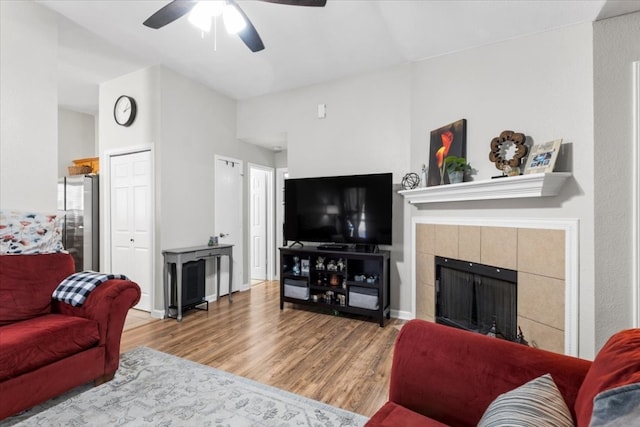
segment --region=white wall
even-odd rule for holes
[[[409,168],[410,148],[410,103],[411,79],[409,63],[375,72],[342,79],[329,83],[238,101],[238,137],[250,139],[286,134],[288,138],[287,152],[289,176],[295,178],[303,177],[385,172],[393,172],[393,181],[398,190],[402,178]],[[411,307],[410,294],[408,287],[408,268],[402,252],[404,233],[403,199],[396,195],[393,200],[393,245],[382,249],[391,249],[391,307],[395,315],[408,316]],[[326,104],[327,113],[324,119],[317,118],[317,104]]]
[[[632,259],[632,244],[631,233],[633,229],[632,206],[633,177],[632,166],[634,139],[633,131],[634,121],[632,105],[633,101],[633,61],[640,61],[640,12],[597,22],[594,26],[594,74],[595,142],[594,146],[595,210],[595,281],[598,285],[595,289],[596,342],[599,348],[611,334],[622,328],[632,326],[633,266],[637,267],[638,259]]]
[[[160,118],[162,151],[159,174],[162,181],[161,196],[159,206],[162,213],[161,231],[163,248],[186,247],[205,244],[210,236],[215,233],[215,212],[214,186],[215,182],[214,157],[220,155],[244,160],[245,177],[248,170],[246,162],[274,167],[274,153],[270,150],[239,141],[236,137],[236,101],[227,97],[166,68],[161,67],[161,81],[162,98]],[[244,179],[244,205],[243,218],[244,242],[248,243],[248,228],[249,184],[248,179]],[[244,244],[243,285],[249,283],[249,244]]]
[[[580,222],[580,285],[579,354],[584,357],[593,357],[595,344],[594,282],[593,181],[593,119],[592,24],[583,24],[419,62],[413,67],[411,170],[417,170],[428,159],[429,131],[461,118],[467,118],[467,159],[478,172],[474,179],[481,180],[500,174],[488,158],[491,139],[507,129],[525,133],[535,144],[561,138],[573,148],[563,151],[568,168],[574,176],[557,197],[544,198],[432,204],[415,211],[418,216],[502,218],[516,216],[520,218],[578,218]]]
[[[101,165],[106,152],[128,150],[137,147],[152,146],[154,166],[155,231],[154,236],[155,288],[154,309],[163,310],[162,291],[162,249],[204,245],[214,230],[214,155],[219,154],[273,167],[274,157],[272,151],[240,142],[235,138],[236,108],[235,101],[161,66],[156,66],[123,76],[100,85],[100,141]],[[116,125],[112,116],[113,104],[122,93],[136,98],[138,114],[133,124],[127,128]],[[248,257],[245,249],[244,277],[247,282]],[[208,279],[206,294],[213,293],[212,284]],[[245,208],[243,215],[246,231],[248,218]],[[245,194],[248,194],[248,183],[245,179]],[[108,179],[103,179],[104,186],[108,186]],[[105,211],[110,208],[105,202]]]
[[[58,115],[57,94],[57,27],[55,15],[47,9],[31,2],[17,1],[0,1],[0,100],[0,208],[54,212],[57,208],[57,181],[58,173],[57,150],[57,119]]]
[[[238,106],[238,135],[249,137],[287,133],[289,140],[288,167],[293,177],[392,170],[395,174],[394,182],[399,183],[404,173],[418,170],[427,161],[430,131],[462,118],[468,121],[467,157],[477,172],[475,179],[487,179],[499,173],[488,159],[490,140],[507,129],[523,132],[537,143],[563,137],[565,144],[561,166],[573,172],[573,177],[559,196],[553,198],[438,204],[416,209],[395,198],[394,221],[402,226],[394,228],[394,243],[392,259],[392,309],[401,315],[411,311],[410,222],[412,216],[495,217],[579,218],[580,222],[580,355],[591,358],[595,349],[594,277],[593,98],[593,61],[592,26],[584,24],[396,67],[379,72],[297,90],[241,101]],[[315,119],[317,103],[327,103],[327,120]]]
[[[68,171],[67,167],[73,165],[73,160],[94,157],[98,157],[98,150],[96,134],[96,119],[94,115],[58,108],[58,176],[64,176],[68,175]]]

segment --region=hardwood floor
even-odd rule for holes
[[[403,321],[392,319],[382,329],[376,321],[329,315],[292,307],[288,302],[282,312],[279,307],[279,282],[264,282],[248,291],[234,294],[231,305],[225,296],[220,301],[209,304],[209,311],[188,311],[180,324],[174,319],[157,320],[127,330],[123,333],[121,351],[125,352],[139,346],[145,346],[207,365],[364,415],[370,416],[387,401],[388,384],[394,340]]]

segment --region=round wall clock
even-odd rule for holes
[[[136,104],[135,99],[129,96],[123,95],[116,100],[114,107],[114,118],[117,124],[124,126],[130,126],[134,122],[136,115]]]

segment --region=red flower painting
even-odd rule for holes
[[[466,119],[462,119],[431,132],[429,167],[429,173],[427,183],[428,186],[438,185],[448,183],[448,179],[445,173],[445,160],[448,155],[454,155],[460,157],[466,157]]]

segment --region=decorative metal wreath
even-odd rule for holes
[[[420,184],[420,178],[416,173],[410,172],[412,173],[407,173],[403,178],[401,184],[403,189],[405,189],[405,190],[418,188]]]
[[[506,166],[513,168],[519,167],[523,158],[527,156],[528,148],[525,144],[525,135],[521,133],[517,133],[509,130],[504,130],[499,136],[492,139],[490,146],[489,160],[495,163],[495,167],[499,170],[504,171]]]

